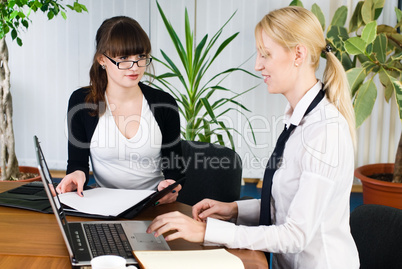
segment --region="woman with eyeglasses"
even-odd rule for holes
[[[241,248],[264,251],[268,260],[272,252],[272,268],[344,268],[355,269],[359,268],[359,258],[356,246],[350,232],[349,219],[350,210],[349,201],[353,181],[355,132],[354,115],[346,74],[341,64],[326,41],[319,21],[313,13],[303,8],[293,6],[271,11],[255,27],[257,54],[255,69],[261,73],[270,94],[281,94],[289,101],[285,113],[285,129],[279,137],[275,148],[265,170],[261,199],[253,199],[224,203],[208,199],[202,201],[193,206],[191,218],[177,212],[161,215],[154,219],[147,231],[157,236],[172,231],[166,237],[167,242],[181,237],[189,241],[219,244],[229,248]],[[322,82],[315,77],[322,52],[326,57],[326,64]]]
[[[150,87],[140,82],[146,70],[152,62],[150,40],[137,21],[129,17],[119,16],[105,20],[97,31],[96,40],[96,50],[90,72],[90,85],[73,92],[69,101],[67,118],[68,124],[68,157],[67,174],[56,188],[58,193],[76,191],[81,197],[84,186],[88,183],[89,163],[90,157],[94,176],[97,185],[110,188],[137,189],[156,189],[161,190],[182,177],[181,169],[176,165],[181,157],[180,132],[180,123],[177,104],[173,97],[167,93]],[[175,201],[182,186],[178,185],[172,192],[160,200],[161,204]]]

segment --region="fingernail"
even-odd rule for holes
[[[159,203],[159,202],[158,200],[155,204],[156,207]]]
[[[173,190],[172,193],[176,193],[176,190]]]
[[[81,192],[81,195],[84,196],[83,192]]]

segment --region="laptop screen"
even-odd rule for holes
[[[70,237],[71,235],[65,213],[63,207],[55,190],[55,185],[53,181],[40,145],[38,138],[34,135],[34,143],[35,147],[38,166],[43,184],[51,205],[66,244],[71,258],[73,257],[72,244],[70,244],[72,241]]]

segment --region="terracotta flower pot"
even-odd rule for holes
[[[21,172],[30,173],[34,173],[39,175],[37,177],[21,180],[18,181],[20,182],[25,182],[40,181],[41,179],[39,171],[39,169],[35,167],[25,166],[19,166],[19,171]],[[0,182],[4,182],[2,181],[0,180]]]
[[[380,163],[378,164],[374,164],[366,165],[356,168],[354,174],[357,178],[361,180],[363,188],[363,204],[376,204],[389,206],[397,208],[402,209],[402,183],[392,183],[374,179],[366,177],[373,174],[382,173],[393,173],[394,169],[394,163]]]

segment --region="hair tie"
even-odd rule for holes
[[[326,54],[327,53],[328,53],[332,52],[332,48],[330,44],[327,44],[323,50],[321,51]]]

